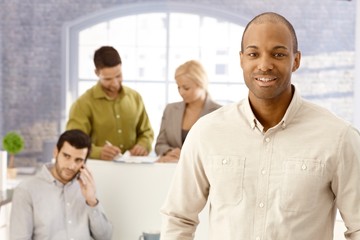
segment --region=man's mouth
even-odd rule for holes
[[[76,172],[73,172],[75,171],[69,169],[65,169],[65,174],[68,175],[72,176],[76,174]]]
[[[259,77],[255,78],[255,80],[263,82],[268,82],[276,80],[276,78],[274,77]]]

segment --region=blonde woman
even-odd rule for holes
[[[222,106],[212,100],[208,92],[208,80],[206,72],[200,62],[194,60],[190,60],[179,66],[175,72],[175,78],[178,88],[179,93],[184,101],[167,104],[165,109],[163,115],[160,129],[155,146],[155,151],[158,156],[160,156],[158,162],[177,162],[179,158],[182,145],[186,138],[187,134],[195,122],[201,117],[221,107]]]

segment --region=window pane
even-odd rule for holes
[[[244,84],[210,84],[209,87],[209,92],[213,99],[223,105],[225,105],[233,102],[237,102],[246,97],[247,97],[248,91],[248,90]]]
[[[191,59],[198,60],[202,63],[209,77],[209,91],[213,99],[224,105],[231,102],[236,102],[247,95],[247,89],[244,83],[240,66],[239,53],[243,27],[223,20],[201,15],[169,12],[160,12],[134,15],[115,18],[95,25],[79,32],[78,61],[78,97],[97,82],[97,78],[94,72],[93,59],[94,51],[102,45],[110,45],[115,47],[119,52],[122,59],[122,65],[124,81],[124,85],[131,87],[138,91],[142,96],[156,135],[159,129],[163,111],[167,103],[182,100],[178,92],[174,77],[176,68],[181,64]]]
[[[80,46],[85,45],[100,45],[100,44],[108,41],[108,23],[106,22],[102,22],[104,23],[97,24],[93,26],[81,31],[79,34],[79,44]]]
[[[191,14],[177,13],[171,13],[170,15],[169,36],[170,40],[169,44],[171,47],[188,46],[199,46],[199,39],[200,17],[197,15]]]
[[[175,102],[182,101],[182,99],[178,91],[178,87],[176,83],[172,83],[170,84],[169,85],[168,93],[169,97],[169,102]]]
[[[200,60],[199,48],[197,47],[171,47],[169,50],[169,61],[168,59],[169,65],[168,74],[168,78],[170,81],[174,81],[174,74],[177,67],[187,61],[192,59],[196,60]]]
[[[154,131],[154,134],[157,135],[160,128],[161,120],[164,108],[166,104],[165,101],[165,85],[162,83],[142,83],[124,82],[124,85],[130,87],[134,89],[140,93],[142,97],[152,126]]]
[[[137,30],[136,25],[137,19],[137,15],[133,16],[132,16],[117,18],[109,22],[109,33],[108,31],[109,39],[109,44],[114,46],[117,45],[122,46],[122,48],[125,48],[130,46],[134,46],[134,45],[136,41],[136,34]]]
[[[86,92],[86,90],[87,90],[96,84],[97,81],[79,81],[78,88],[78,96],[79,96]]]
[[[165,29],[166,15],[164,14],[154,13],[152,14],[146,14],[138,15],[137,20],[137,44],[141,46],[159,46],[164,47],[166,44],[166,27]]]
[[[78,71],[79,79],[96,79],[96,76],[94,70],[95,68],[93,62],[93,58],[94,50],[98,48],[100,46],[90,45],[80,45],[79,48],[79,55],[78,53],[79,61],[79,66]]]

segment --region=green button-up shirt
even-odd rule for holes
[[[67,123],[66,129],[79,129],[90,135],[93,144],[90,158],[99,159],[101,150],[107,140],[121,149],[122,153],[130,149],[136,144],[143,146],[150,152],[152,143],[154,138],[154,134],[142,99],[140,94],[134,90],[123,85],[119,95],[116,99],[110,99],[102,89],[99,82],[88,90],[74,102],[70,110],[69,119]]]

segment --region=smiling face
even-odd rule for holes
[[[260,100],[271,101],[288,101],[292,98],[291,87],[291,74],[298,69],[300,62],[300,52],[293,53],[293,39],[289,29],[282,22],[276,22],[264,21],[260,23],[253,23],[249,26],[244,34],[243,41],[243,52],[240,52],[240,59],[246,85],[249,89],[249,98],[251,102]]]
[[[113,67],[105,67],[100,69],[96,69],[95,72],[98,77],[103,90],[108,96],[112,98],[116,98],[117,97],[122,85],[122,71],[121,64],[119,64]]]
[[[65,184],[73,179],[76,175],[82,166],[84,165],[88,150],[87,148],[78,149],[72,146],[68,142],[64,142],[63,147],[59,150],[55,147],[54,153],[54,157],[56,160],[55,165],[51,171],[54,177],[59,181]]]

